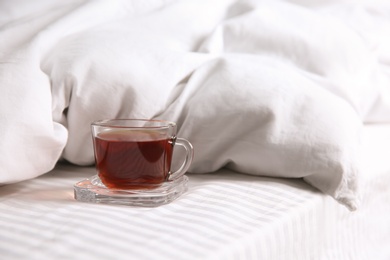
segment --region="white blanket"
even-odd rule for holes
[[[118,0],[114,1],[5,1],[0,4],[0,157],[0,184],[6,184],[33,178],[51,170],[60,158],[82,165],[94,164],[90,133],[90,123],[95,120],[109,118],[158,118],[176,121],[179,127],[178,136],[189,139],[195,147],[195,160],[189,172],[206,173],[225,167],[244,173],[267,176],[302,178],[317,188],[333,197],[351,209],[358,205],[357,184],[359,168],[359,133],[362,122],[390,122],[390,21],[389,17],[390,5],[387,1],[317,1],[315,5],[302,1],[227,1],[223,0],[167,1]]]

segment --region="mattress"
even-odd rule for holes
[[[301,179],[277,178],[245,175],[226,169],[207,174],[189,174],[189,190],[170,204],[151,208],[85,203],[74,200],[73,185],[78,181],[96,174],[94,167],[82,167],[60,162],[51,172],[37,178],[0,187],[0,250],[2,259],[344,259],[390,259],[390,190],[387,186],[390,182],[390,125],[368,125],[364,127],[362,151],[361,204],[357,211],[350,211],[328,195],[318,191]]]

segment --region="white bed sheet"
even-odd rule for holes
[[[94,174],[94,168],[60,164],[51,172],[35,179],[0,187],[0,251],[2,259],[344,259],[390,259],[390,225],[390,162],[387,157],[390,152],[390,126],[379,126],[371,125],[364,128],[362,192],[363,196],[361,208],[352,213],[331,198],[299,179],[266,178],[239,174],[224,169],[212,174],[191,174],[189,191],[180,198],[170,204],[154,208],[144,208],[82,203],[74,200],[72,184]]]

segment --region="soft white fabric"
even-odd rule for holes
[[[357,205],[356,190],[359,167],[359,130],[362,122],[390,122],[389,68],[390,56],[388,12],[390,5],[383,1],[361,1],[357,3],[326,1],[310,4],[303,1],[144,1],[78,1],[56,2],[40,0],[33,4],[28,1],[2,2],[0,8],[0,83],[1,90],[0,115],[0,183],[6,184],[33,178],[50,170],[61,156],[74,164],[87,165],[93,163],[90,130],[90,122],[105,118],[161,118],[179,122],[179,136],[188,138],[195,146],[195,159],[190,172],[209,172],[225,167],[249,174],[280,177],[300,177],[352,209]]]
[[[211,174],[189,174],[189,190],[172,203],[154,208],[131,207],[84,203],[74,200],[73,184],[95,174],[95,167],[82,167],[59,163],[52,172],[31,180],[5,186],[0,189],[0,250],[2,259],[97,259],[167,260],[176,259],[197,260],[201,259],[220,260],[289,260],[293,259],[306,260],[320,259],[325,260],[390,260],[390,191],[388,187],[390,182],[390,124],[386,127],[371,126],[363,128],[363,165],[361,177],[365,180],[363,190],[364,197],[358,211],[351,212],[335,203],[332,198],[321,193],[299,179],[273,178],[244,175],[223,169]]]

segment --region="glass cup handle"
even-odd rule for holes
[[[172,181],[184,175],[189,168],[192,162],[194,154],[194,150],[192,144],[187,140],[183,138],[176,138],[175,143],[175,145],[181,146],[186,150],[186,154],[184,160],[184,161],[178,170],[172,173],[170,172],[168,180]]]

